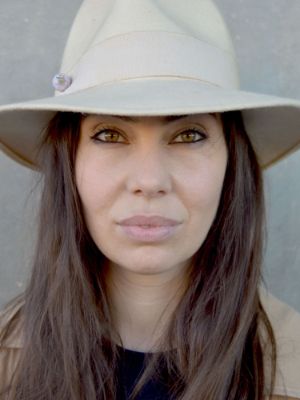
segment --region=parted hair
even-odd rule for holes
[[[219,206],[214,220],[205,240],[193,258],[188,277],[188,285],[161,340],[161,349],[172,348],[172,351],[161,351],[152,358],[132,393],[132,400],[149,379],[159,377],[162,368],[173,400],[262,400],[265,394],[271,394],[276,368],[276,346],[272,328],[260,301],[258,289],[262,279],[261,272],[265,235],[265,216],[262,172],[244,126],[241,113],[234,111],[221,114],[224,133],[228,150],[228,161]],[[74,168],[80,132],[81,113],[58,112],[50,122],[41,142],[39,162],[42,172],[42,191],[36,248],[31,277],[27,289],[15,302],[19,302],[18,310],[1,334],[1,341],[11,333],[18,321],[22,320],[24,343],[17,368],[3,396],[13,400],[117,400],[118,361],[120,354],[120,338],[113,325],[105,283],[105,258],[93,241],[88,231],[75,182]],[[272,362],[271,375],[267,378],[263,360],[265,344],[264,337],[269,345]]]

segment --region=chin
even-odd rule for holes
[[[102,253],[106,256],[109,265],[115,266],[118,269],[128,272],[145,275],[155,275],[173,271],[176,272],[182,270],[191,258],[190,252],[180,253],[182,254],[176,254],[173,247],[169,248],[152,246],[145,246],[132,249],[124,249],[120,245],[117,253],[115,251],[115,247],[109,248],[101,248]]]
[[[171,257],[161,257],[155,256],[154,251],[151,256],[147,257],[147,255],[142,256],[137,258],[130,258],[130,260],[123,259],[121,260],[115,260],[112,262],[125,272],[143,275],[158,275],[168,273],[178,273],[178,271],[183,270],[187,262],[185,261],[176,259],[172,260]]]

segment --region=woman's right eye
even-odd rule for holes
[[[107,143],[126,143],[126,141],[124,137],[118,132],[110,129],[105,129],[100,131],[99,131],[91,138],[93,139],[100,142]]]

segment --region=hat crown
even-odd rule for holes
[[[112,0],[84,0],[78,12],[69,35],[64,54],[61,71],[69,71],[92,46],[119,35],[124,35],[131,32],[158,31],[187,35],[203,41],[231,53],[235,57],[234,49],[229,32],[222,16],[214,3],[210,0]]]
[[[210,0],[123,0],[84,0],[78,12],[69,35],[60,72],[70,75],[73,84],[62,94],[66,94],[117,81],[140,78],[161,77],[176,79],[196,79],[217,86],[235,88],[239,87],[238,68],[231,38],[223,18],[214,3]]]

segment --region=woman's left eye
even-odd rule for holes
[[[193,143],[201,141],[207,138],[207,135],[197,129],[189,129],[183,132],[182,132],[175,137],[172,141],[172,143]]]

